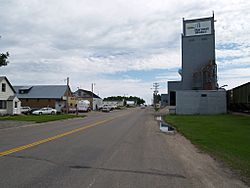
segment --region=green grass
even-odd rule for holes
[[[51,121],[55,121],[59,120],[75,118],[83,117],[85,116],[78,116],[70,114],[61,114],[59,115],[24,115],[12,116],[8,116],[0,117],[0,120],[4,120],[21,121],[25,121],[39,123],[47,122]]]
[[[170,124],[176,127],[178,131],[182,133],[186,138],[190,139],[192,143],[196,145],[201,149],[209,153],[214,157],[218,159],[222,160],[231,167],[237,170],[242,175],[250,179],[250,116],[233,115],[229,114],[227,115],[216,115],[206,116],[200,115],[188,116],[168,115],[164,117],[164,120]]]

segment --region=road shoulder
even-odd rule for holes
[[[229,187],[227,188],[234,187],[249,187],[245,183],[241,181],[237,175],[233,173],[230,169],[224,166],[222,162],[217,161],[207,154],[202,152],[198,149],[188,140],[183,136],[178,133],[174,135],[164,135],[166,143],[169,147],[172,153],[173,153],[182,161],[183,165],[188,177],[190,178],[194,185],[194,187]]]

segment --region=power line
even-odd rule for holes
[[[155,94],[157,95],[159,91],[158,91],[160,84],[158,83],[153,83],[154,93]]]

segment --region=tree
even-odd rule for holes
[[[155,95],[156,100],[155,98],[157,104],[158,103],[161,101],[161,96],[162,95],[159,94]]]
[[[7,60],[9,56],[9,54],[7,51],[5,54],[3,53],[0,54],[0,67],[3,66],[8,66],[6,65],[10,62],[8,61]]]

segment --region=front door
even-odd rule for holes
[[[176,106],[176,92],[174,91],[170,91],[170,106]]]

